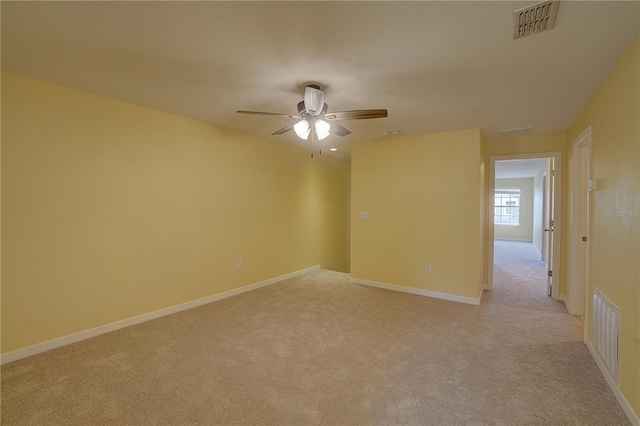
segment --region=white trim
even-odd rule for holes
[[[311,267],[265,280],[259,282],[187,302],[106,324],[29,346],[8,352],[0,355],[0,364],[4,364],[87,339],[103,334],[130,326],[155,319],[206,304],[237,295],[269,285],[319,269],[319,264]]]
[[[566,308],[568,313],[572,313],[571,312],[570,304],[566,297],[562,294],[561,293],[558,300],[564,303],[565,307]]]
[[[455,294],[443,293],[434,291],[415,288],[379,282],[351,277],[350,282],[363,285],[381,288],[385,289],[413,294],[462,303],[475,305],[479,305],[484,288],[480,290],[479,296],[476,298],[454,295]]]
[[[527,242],[531,243],[533,242],[532,239],[520,239],[516,238],[496,237],[495,240],[502,241],[510,241],[523,242]],[[534,246],[535,248],[535,245]]]
[[[538,249],[533,241],[532,240],[533,245],[536,250],[536,252],[537,252],[540,259],[540,260],[544,262],[544,259],[542,258],[542,254]],[[545,264],[546,266],[546,263]]]
[[[589,314],[590,297],[589,284],[589,271],[591,244],[590,231],[590,219],[591,192],[587,191],[586,196],[586,209],[585,213],[587,242],[586,243],[584,263],[576,261],[580,258],[580,246],[582,242],[578,240],[583,236],[578,226],[581,210],[580,205],[576,205],[576,194],[581,192],[580,184],[581,180],[579,173],[582,165],[576,156],[580,154],[580,149],[586,148],[586,180],[591,180],[591,142],[592,128],[589,124],[572,144],[571,158],[572,178],[569,201],[571,230],[569,237],[567,251],[568,266],[567,275],[567,293],[573,297],[578,294],[577,300],[581,294],[583,301],[582,306],[574,305],[577,309],[569,313],[582,315],[586,318]],[[583,286],[577,279],[579,268],[584,268],[584,281]],[[587,321],[585,321],[584,338],[587,339]]]
[[[587,146],[590,144],[591,140],[591,125],[588,125],[585,129],[576,139],[572,144],[573,147],[582,146]]]
[[[589,350],[598,367],[615,396],[618,402],[632,424],[636,426],[640,426],[640,417],[635,412],[620,390],[613,377],[606,367],[604,361],[603,361],[590,340],[585,339],[585,343]]]

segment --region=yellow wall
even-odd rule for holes
[[[315,228],[318,235],[318,262],[322,268],[343,272],[349,272],[350,242],[349,222],[350,204],[350,162],[330,157],[326,155],[320,156],[316,153],[313,160],[305,161],[310,169],[313,184],[308,189],[306,196],[313,199],[316,211],[321,212],[318,223]],[[306,156],[310,154],[305,151]]]
[[[480,260],[483,256],[481,244],[481,162],[482,138],[479,129],[467,130],[359,143],[352,146],[352,191],[351,214],[352,221],[351,274],[354,278],[439,292],[466,297],[477,298],[482,284],[479,275],[483,268]],[[368,220],[357,220],[357,211],[368,211]],[[425,272],[426,262],[432,263],[432,273]]]
[[[556,132],[558,133],[537,134],[515,137],[504,137],[493,139],[487,139],[485,152],[487,160],[492,156],[537,153],[542,153],[558,151],[562,153],[563,159],[563,166],[565,163],[564,159],[566,150],[566,132]]]
[[[568,147],[590,124],[592,128],[591,144],[591,178],[598,180],[598,190],[590,195],[590,260],[588,298],[592,293],[592,287],[597,287],[620,308],[620,389],[635,411],[636,415],[640,416],[640,273],[637,268],[640,261],[640,230],[638,212],[640,208],[640,161],[640,68],[639,63],[640,39],[636,39],[603,82],[570,128],[568,134]],[[591,307],[589,303],[586,318],[588,334],[591,340]]]
[[[61,336],[221,292],[319,264],[329,268],[348,271],[347,213],[348,209],[349,162],[325,155],[309,159],[309,151],[180,117],[3,71],[2,76],[2,347],[3,353]],[[236,270],[235,259],[243,259],[243,269]]]

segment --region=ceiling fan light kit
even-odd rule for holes
[[[293,128],[297,136],[304,140],[307,140],[310,133],[310,126],[308,121],[306,120],[301,120],[293,126]]]
[[[319,140],[322,140],[329,136],[330,132],[330,124],[325,121],[321,119],[315,121],[315,130]]]
[[[304,140],[308,140],[311,130],[312,125],[318,140],[322,140],[328,137],[330,135],[331,125],[322,119],[312,120],[310,125],[310,123],[307,119],[303,119],[294,125],[293,129],[297,136]]]
[[[341,120],[383,118],[388,116],[387,109],[376,109],[345,111],[328,113],[328,106],[325,102],[325,92],[317,85],[311,84],[306,86],[303,100],[297,104],[298,115],[278,113],[254,111],[238,110],[237,113],[259,115],[281,116],[296,120],[296,123],[283,127],[272,134],[277,135],[286,133],[293,129],[297,137],[308,141],[310,134],[313,142],[314,137],[314,133],[318,140],[326,139],[330,134],[334,134],[338,136],[344,136],[348,135],[352,132],[340,125],[334,122]]]

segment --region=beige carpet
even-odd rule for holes
[[[544,294],[544,265],[532,259],[531,247],[514,245],[496,248],[498,284],[493,292],[486,292],[479,307],[351,284],[347,275],[323,270],[201,307],[94,338],[2,366],[2,425],[81,425],[100,424],[127,425],[185,425],[189,424],[260,425],[356,424],[371,425],[621,425],[628,422],[582,342],[582,324]]]

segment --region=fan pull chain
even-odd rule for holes
[[[310,132],[311,140],[311,151],[310,158],[314,158],[315,142],[316,139],[313,131]],[[320,146],[319,151],[319,155],[322,155],[322,149]]]

